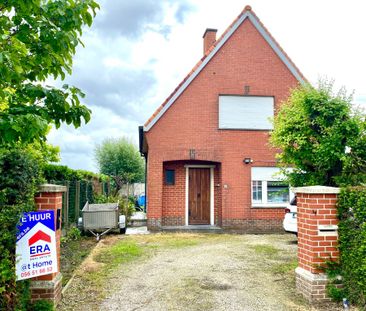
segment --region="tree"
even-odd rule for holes
[[[80,41],[83,25],[91,25],[95,11],[100,6],[93,0],[8,0],[0,2],[0,254],[0,310],[27,310],[31,308],[27,282],[16,282],[15,271],[15,253],[16,225],[22,212],[34,210],[34,195],[39,184],[44,181],[42,177],[42,166],[48,161],[58,160],[58,149],[45,143],[47,133],[51,125],[58,127],[64,122],[79,127],[82,121],[89,122],[91,111],[79,102],[84,95],[77,87],[65,85],[61,88],[46,85],[46,80],[51,77],[64,79],[66,74],[71,74],[72,58],[78,45],[83,43]]]
[[[118,139],[106,139],[101,144],[96,146],[95,151],[95,157],[99,167],[100,173],[111,176],[115,182],[118,191],[122,186],[123,184],[141,182],[144,180],[144,161],[140,155],[135,145],[126,138],[120,138]]]
[[[54,124],[57,128],[64,122],[72,124],[76,127],[80,126],[82,120],[89,121],[91,112],[88,108],[80,103],[80,98],[85,96],[78,88],[66,84],[61,88],[52,87],[45,84],[46,79],[51,77],[64,79],[66,73],[71,74],[72,58],[78,45],[82,43],[80,38],[84,24],[91,26],[95,10],[100,6],[93,0],[10,0],[0,2],[0,145],[7,145],[21,142],[26,143],[41,140],[45,141],[49,124]]]
[[[274,129],[270,140],[273,146],[282,150],[277,156],[282,167],[293,167],[293,171],[285,170],[290,182],[293,186],[314,185],[326,185],[333,186],[345,183],[352,184],[357,184],[366,180],[366,135],[365,116],[359,112],[353,111],[351,102],[352,97],[347,95],[344,89],[340,90],[336,95],[333,91],[333,82],[319,82],[318,89],[308,84],[300,86],[292,91],[287,101],[283,103],[274,121]]]

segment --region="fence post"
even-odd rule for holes
[[[86,183],[85,188],[85,198],[87,202],[88,200],[88,191],[89,181],[84,182]]]
[[[66,181],[66,191],[64,195],[65,199],[65,207],[63,215],[64,217],[65,227],[68,228],[69,228],[69,204],[70,186],[70,182],[68,181]]]
[[[75,192],[75,222],[77,225],[80,212],[80,181],[76,181],[75,184],[76,187]]]
[[[62,276],[60,272],[60,250],[61,228],[62,195],[66,190],[65,186],[45,184],[40,186],[39,191],[35,197],[35,202],[38,210],[55,210],[55,216],[56,241],[57,256],[59,272],[37,277],[31,280],[30,288],[32,301],[45,299],[53,302],[55,306],[61,301],[62,281]],[[57,226],[57,222],[59,222],[59,226]]]
[[[327,260],[337,261],[339,257],[338,244],[338,224],[336,204],[340,190],[339,188],[321,186],[312,186],[310,187],[301,187],[293,189],[297,196],[297,214],[298,236],[298,266],[295,271],[296,273],[296,287],[309,302],[314,303],[314,302],[321,303],[331,300],[327,295],[326,287],[328,281],[327,276],[320,267],[325,265]]]

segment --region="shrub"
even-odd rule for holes
[[[34,195],[38,186],[41,181],[41,172],[39,164],[32,154],[21,149],[18,148],[9,150],[0,150],[0,255],[0,310],[23,310],[28,298],[27,287],[27,282],[16,282],[15,271],[15,261],[16,225],[22,213],[34,210]]]
[[[70,241],[76,241],[80,239],[81,237],[81,231],[76,227],[71,227],[67,233],[66,236],[61,237],[61,242],[62,244],[67,243]]]
[[[366,187],[348,187],[341,190],[338,203],[339,229],[340,268],[344,286],[344,291],[350,301],[358,304],[366,309]]]
[[[282,151],[277,156],[280,164],[288,178],[289,182],[292,186],[319,185],[337,186],[346,185],[357,185],[361,182],[366,182],[366,130],[365,115],[359,111],[354,111],[351,102],[352,98],[346,94],[345,89],[334,94],[332,82],[321,81],[318,88],[308,85],[302,85],[292,91],[287,101],[282,104],[278,113],[274,119],[274,130],[271,134],[271,144]],[[290,166],[293,170],[285,170]]]
[[[31,306],[30,311],[51,311],[55,310],[53,303],[49,301],[45,300],[36,300]]]

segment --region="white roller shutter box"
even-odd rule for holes
[[[274,115],[274,97],[248,96],[233,96],[221,95],[219,98],[219,129],[238,129],[261,130],[272,130],[273,126],[270,120]]]

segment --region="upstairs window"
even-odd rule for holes
[[[283,176],[279,175],[279,169],[274,167],[252,167],[252,207],[280,207],[284,206],[289,203],[290,197],[292,195],[289,190],[289,185],[283,182]]]
[[[165,172],[164,176],[165,180],[165,184],[168,185],[174,185],[175,183],[175,170],[170,169],[166,169]]]
[[[243,96],[221,95],[219,97],[219,129],[231,129],[254,130],[272,130],[273,126],[270,120],[274,115],[274,97],[254,96]]]

